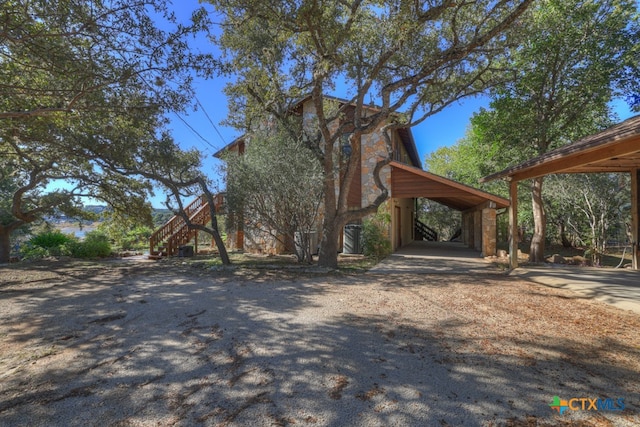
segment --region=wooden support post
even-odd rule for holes
[[[197,230],[196,229],[195,236],[194,254],[197,254],[198,252],[198,239],[199,231]]]
[[[518,182],[513,179],[510,183],[510,196],[509,219],[509,246],[510,266],[512,269],[518,267],[518,232],[517,209],[518,192],[517,187]]]
[[[635,169],[631,171],[631,204],[632,226],[632,268],[636,270],[640,269],[640,249],[639,245],[640,231],[640,223],[639,219],[640,205],[640,169]]]

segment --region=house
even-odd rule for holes
[[[391,130],[392,153],[393,159],[381,172],[382,183],[390,190],[390,197],[380,209],[386,209],[391,221],[387,231],[393,251],[413,241],[436,237],[435,232],[417,220],[416,201],[422,196],[462,212],[463,225],[461,234],[462,242],[482,252],[484,256],[496,255],[496,215],[498,210],[509,206],[508,200],[422,170],[421,163],[412,133],[409,128]],[[381,129],[361,137],[361,159],[347,197],[350,209],[369,205],[380,193],[374,182],[373,171],[379,158],[388,156],[387,145]],[[271,237],[245,228],[238,213],[227,212],[229,220],[227,230],[227,248],[233,250],[239,249],[269,253],[280,253],[285,248]],[[304,126],[311,126],[316,113],[312,100],[309,96],[295,105],[295,112],[300,116]],[[219,158],[225,153],[244,154],[247,142],[244,136],[235,140],[214,155]],[[333,98],[337,102],[346,105],[349,101]],[[374,111],[377,107],[366,107]]]

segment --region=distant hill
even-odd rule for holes
[[[152,208],[152,216],[155,227],[161,225],[167,222],[174,215],[171,210],[163,208]],[[97,215],[98,217],[97,222],[101,222],[104,219],[102,214],[110,209],[107,205],[84,205],[83,210]],[[46,221],[54,223],[64,223],[68,222],[73,223],[79,223],[78,219],[69,217],[63,214],[57,214],[59,215],[47,216]],[[79,222],[86,224],[90,224],[95,221],[88,221],[84,220]]]
[[[83,210],[94,213],[98,214],[102,214],[102,213],[109,208],[105,205],[85,205]]]

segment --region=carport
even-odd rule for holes
[[[510,207],[509,211],[510,227],[510,263],[512,268],[518,267],[517,252],[517,228],[517,184],[521,181],[551,174],[586,173],[629,173],[631,178],[632,244],[633,270],[639,270],[640,251],[638,241],[640,234],[639,214],[640,204],[640,116],[635,116],[603,131],[520,164],[483,178],[479,181],[486,182],[498,179],[505,179],[510,182]]]
[[[507,199],[480,190],[403,163],[394,161],[390,162],[391,170],[391,196],[394,201],[406,199],[413,199],[421,197],[430,199],[462,213],[462,241],[469,247],[481,251],[483,256],[491,256],[496,254],[496,222],[497,210],[506,208],[510,205]]]

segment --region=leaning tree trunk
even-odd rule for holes
[[[210,203],[211,217],[211,224],[212,222],[211,233],[212,237],[218,249],[219,254],[221,258],[223,265],[229,265],[231,264],[229,256],[219,231],[216,215],[215,209]]]
[[[215,203],[213,195],[207,186],[203,178],[199,176],[198,182],[207,200],[210,212],[211,222],[211,229],[205,229],[204,231],[209,233],[212,237],[218,249],[223,265],[230,265],[231,262],[225,245],[220,234],[216,214]]]
[[[538,177],[533,180],[532,189],[532,208],[534,223],[534,232],[530,246],[529,261],[535,263],[540,263],[544,262],[545,238],[546,224],[546,220],[543,203],[542,194],[543,177]]]

